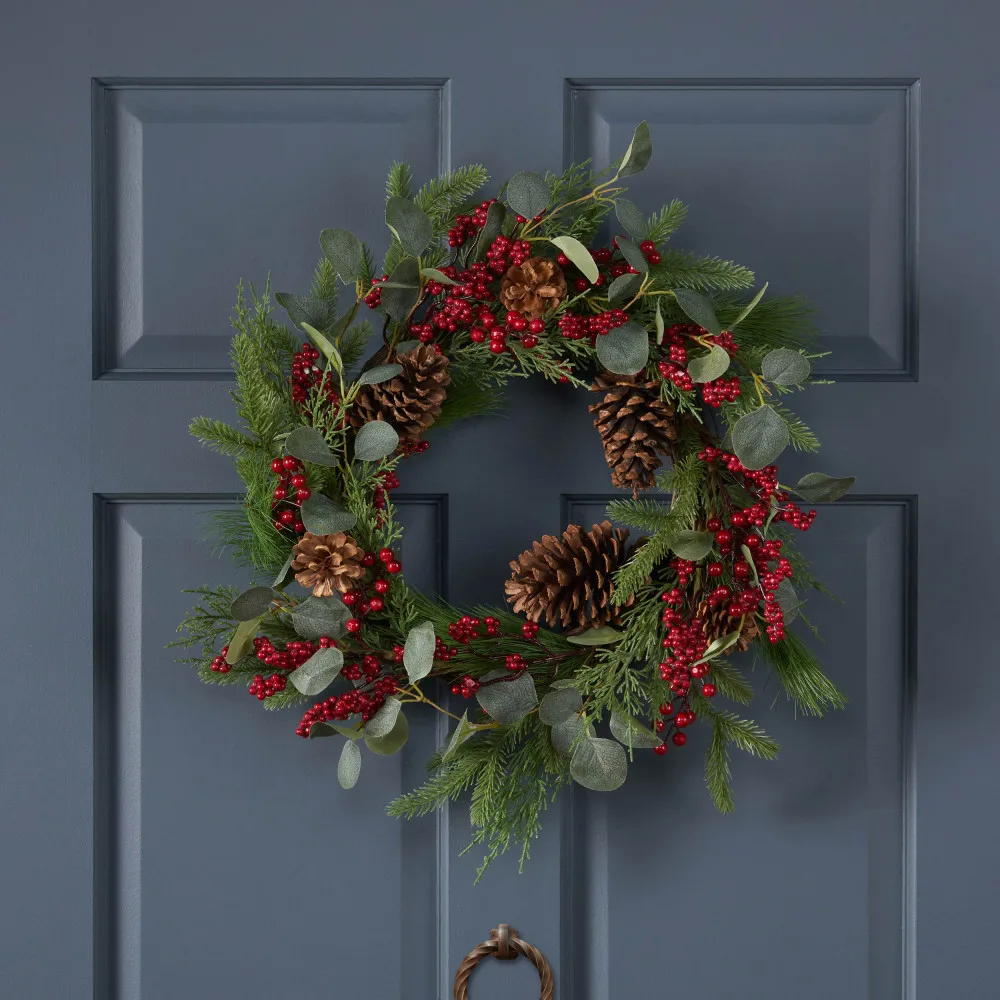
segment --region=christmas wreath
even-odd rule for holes
[[[478,164],[453,171],[413,193],[410,167],[391,166],[384,217],[392,238],[379,277],[369,248],[345,229],[326,229],[310,294],[275,294],[291,323],[276,322],[268,292],[240,291],[233,322],[234,402],[242,427],[198,417],[190,429],[199,440],[232,457],[247,490],[242,508],[217,514],[220,540],[264,582],[240,593],[233,587],[198,588],[199,603],[179,626],[202,681],[243,686],[267,708],[299,707],[298,736],[336,738],[339,782],[349,788],[359,779],[363,746],[377,754],[396,753],[408,739],[408,707],[427,706],[456,720],[423,785],[389,804],[391,815],[416,817],[470,790],[473,838],[490,860],[516,843],[525,859],[545,808],[564,783],[608,792],[622,785],[633,753],[683,748],[692,724],[711,726],[704,773],[717,808],[730,811],[729,746],[771,759],[779,748],[758,725],[719,705],[721,699],[746,705],[753,694],[732,653],[753,650],[798,708],[813,715],[845,702],[790,623],[805,620],[797,588],[820,588],[795,547],[794,535],[811,527],[816,514],[789,498],[828,503],[845,493],[854,481],[811,472],[793,487],[781,485],[774,461],[787,446],[814,452],[819,442],[781,399],[811,383],[812,339],[808,310],[799,299],[748,296],[755,277],[742,266],[665,247],[686,213],[676,200],[649,217],[625,197],[624,178],[645,169],[652,151],[648,126],[641,122],[622,158],[602,172],[577,164],[560,174],[517,173],[489,200],[472,199],[489,178]],[[534,376],[587,391],[614,485],[628,491],[609,505],[605,522],[541,537],[513,560],[505,589],[509,609],[458,609],[404,584],[398,546],[401,531],[391,499],[400,461],[427,448],[427,433],[460,419],[497,410],[508,379]],[[374,325],[381,330],[379,348],[363,363]],[[353,291],[346,310],[337,309],[340,282]],[[598,233],[609,231],[610,246],[596,246]]]

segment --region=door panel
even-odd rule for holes
[[[1000,15],[977,2],[711,3],[686,7],[510,4],[501,11],[439,3],[345,7],[203,0],[154,7],[104,0],[87,5],[8,5],[0,38],[2,169],[0,251],[7,375],[0,401],[4,423],[5,698],[0,699],[0,980],[12,997],[132,1000],[242,996],[249,1000],[356,991],[387,1000],[447,997],[458,960],[501,920],[514,925],[554,962],[560,998],[599,1000],[674,991],[713,997],[983,1000],[993,994],[997,734],[992,708],[1000,694],[992,637],[995,547],[982,500],[996,492],[993,292],[1000,253],[994,190],[1000,139],[989,126],[1000,92],[993,42]],[[189,598],[180,589],[234,576],[202,539],[203,509],[230,502],[239,485],[227,461],[198,447],[185,430],[193,414],[229,418],[228,319],[237,279],[304,292],[325,226],[344,225],[380,246],[383,177],[393,158],[410,159],[418,179],[478,159],[499,179],[518,169],[555,169],[574,158],[606,164],[641,117],[653,127],[654,161],[632,190],[646,209],[677,196],[691,209],[676,246],[739,260],[779,292],[804,292],[814,301],[832,386],[814,388],[795,405],[825,443],[818,460],[783,459],[783,480],[814,469],[859,476],[858,495],[824,510],[804,546],[842,604],[811,601],[826,669],[851,698],[847,710],[824,720],[801,719],[764,684],[752,708],[784,748],[776,763],[734,758],[738,812],[716,816],[702,787],[698,726],[684,752],[636,762],[626,787],[611,797],[574,790],[554,805],[525,875],[506,857],[477,885],[464,807],[403,826],[383,815],[385,800],[418,782],[443,725],[417,716],[408,750],[390,761],[367,759],[359,787],[341,793],[330,748],[294,738],[294,713],[272,715],[246,695],[204,686],[164,648]],[[529,383],[512,387],[508,415],[443,431],[426,454],[402,465],[407,578],[459,601],[497,603],[510,560],[540,534],[602,517],[609,475],[581,393]],[[474,1000],[534,995],[534,972],[520,963],[492,963],[475,976]]]

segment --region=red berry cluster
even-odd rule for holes
[[[262,635],[256,637],[253,641],[256,658],[274,669],[295,670],[304,663],[319,649],[333,647],[337,645],[334,639],[323,635],[316,643],[306,640],[288,641],[283,649],[276,646],[269,637]]]
[[[512,266],[518,266],[531,256],[531,244],[526,240],[512,239],[503,235],[498,235],[486,253],[487,266],[497,275],[502,275]]]
[[[481,621],[476,617],[464,614],[460,619],[448,625],[448,633],[452,639],[461,644],[468,644],[471,640],[482,637],[496,637],[501,634],[499,619],[488,615]],[[481,625],[485,627],[485,634],[479,631]]]
[[[286,689],[287,679],[285,675],[275,673],[265,678],[262,674],[256,674],[248,687],[248,693],[262,701]]]
[[[378,278],[373,278],[371,288],[364,297],[365,304],[371,309],[377,309],[381,303],[381,288],[378,286],[389,279],[389,275],[385,274]]]
[[[457,215],[454,226],[447,234],[449,246],[454,247],[462,246],[468,239],[474,238],[486,223],[488,210],[491,204],[495,203],[497,199],[492,198],[483,202],[469,215]]]
[[[346,721],[354,715],[360,715],[362,722],[368,722],[383,705],[387,696],[396,692],[397,686],[395,679],[388,676],[375,681],[370,692],[360,688],[339,695],[335,695],[315,704],[305,712],[296,729],[296,734],[302,737],[308,737],[312,725],[317,722]]]
[[[539,342],[539,336],[545,329],[544,321],[538,318],[527,319],[515,310],[506,313],[503,326],[492,324],[488,327],[489,348],[492,353],[501,354],[506,351],[508,338],[520,340],[521,346],[529,349],[536,347]],[[487,329],[483,327],[481,318],[479,327],[473,328],[470,332],[470,339],[479,344],[487,339]]]
[[[674,324],[665,330],[663,344],[667,357],[656,365],[661,377],[683,391],[693,391],[696,385],[685,367],[688,361],[688,343],[696,337],[703,344],[713,344],[724,348],[731,357],[737,353],[739,346],[734,340],[731,333],[726,331],[714,336],[700,326],[689,324]],[[703,401],[708,405],[717,408],[724,402],[732,402],[739,398],[741,392],[739,377],[722,377],[701,385]]]
[[[510,654],[505,657],[505,668],[510,671],[515,672],[524,670],[526,665],[524,658],[519,654]]]
[[[320,352],[309,343],[305,343],[293,356],[290,376],[293,402],[307,412],[305,406],[313,389],[323,382],[323,371],[316,363],[320,357]],[[333,379],[328,377],[324,389],[326,400],[330,405],[339,402],[339,394],[335,391]]]
[[[480,682],[467,674],[462,677],[460,681],[452,684],[450,690],[453,695],[458,695],[467,700],[474,696],[481,686]]]
[[[369,681],[375,680],[381,672],[381,662],[375,654],[370,653],[364,655],[360,661],[352,663],[345,663],[340,672],[345,679],[352,681],[359,681],[363,677]]]
[[[229,672],[233,668],[226,661],[226,657],[229,649],[228,645],[223,647],[219,654],[215,656],[211,662],[210,667],[212,671],[224,674]]]
[[[596,341],[597,337],[607,335],[612,330],[624,324],[629,318],[624,311],[617,309],[612,309],[595,315],[581,315],[566,313],[561,316],[558,324],[561,335],[566,339],[577,340],[589,338],[593,345]]]
[[[369,570],[368,579],[356,585],[352,589],[341,595],[341,600],[353,613],[353,617],[346,622],[345,627],[350,634],[358,634],[363,626],[363,618],[370,613],[380,613],[385,607],[384,595],[391,589],[391,581],[389,575],[395,575],[401,572],[402,566],[392,549],[382,548],[377,555],[365,552],[362,557],[362,566]],[[387,575],[379,575],[383,572]]]
[[[378,485],[374,488],[372,503],[373,507],[378,510],[382,510],[386,507],[387,501],[386,494],[390,491],[399,487],[400,482],[394,470],[387,470],[381,474]]]
[[[291,456],[272,459],[271,468],[280,481],[273,491],[271,505],[274,529],[280,532],[290,532],[298,535],[306,531],[299,512],[300,505],[311,495],[305,468],[299,460]]]

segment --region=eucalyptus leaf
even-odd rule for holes
[[[401,261],[393,271],[388,282],[378,285],[381,289],[381,304],[390,317],[398,322],[404,321],[420,299],[419,262],[412,256]]]
[[[579,713],[583,704],[581,693],[575,688],[570,687],[549,691],[539,702],[539,719],[544,723],[551,726],[561,724]]]
[[[605,369],[615,374],[634,375],[646,367],[649,356],[649,337],[647,331],[635,321],[630,320],[611,330],[607,335],[599,336],[596,342],[596,353],[598,359]]]
[[[400,374],[403,369],[402,365],[396,363],[378,365],[364,371],[358,376],[358,383],[365,385],[374,385],[382,383],[391,379]]]
[[[625,746],[636,749],[651,749],[657,746],[663,741],[645,725],[634,717],[613,711],[610,720],[610,730],[615,739]]]
[[[708,555],[714,544],[714,533],[707,531],[681,530],[670,544],[671,550],[679,557],[686,560],[696,562]]]
[[[397,716],[392,730],[384,736],[378,737],[365,733],[365,744],[372,752],[382,755],[391,755],[399,751],[407,741],[409,730],[408,722],[404,713],[400,711]]]
[[[317,640],[323,637],[339,638],[346,622],[353,614],[340,599],[334,596],[325,597],[309,596],[291,611],[292,626],[302,639]]]
[[[302,461],[333,468],[338,464],[338,460],[331,450],[320,432],[315,427],[307,426],[300,426],[291,431],[285,441],[285,449],[287,453]]]
[[[234,665],[253,651],[253,641],[262,620],[263,616],[251,620],[243,621],[239,624],[228,644],[228,650],[225,657],[226,664]]]
[[[395,357],[403,356],[422,346],[422,342],[417,339],[409,339],[398,342],[394,350]]]
[[[330,534],[349,531],[355,526],[357,519],[354,514],[346,510],[324,494],[317,493],[311,495],[301,504],[301,519],[307,531],[316,534]]]
[[[717,345],[712,345],[708,354],[693,357],[686,368],[694,383],[705,383],[710,382],[722,376],[729,368],[731,358],[725,349]]]
[[[624,750],[618,742],[602,738],[587,738],[576,745],[571,759],[570,768],[571,777],[582,786],[595,791],[612,791],[624,784],[627,774],[627,758]]]
[[[582,646],[592,646],[611,645],[623,639],[623,633],[609,626],[601,626],[589,629],[579,634],[566,636],[566,641],[572,644]]]
[[[638,291],[641,286],[643,278],[642,274],[635,274],[629,272],[620,275],[611,282],[608,288],[609,303],[613,305],[623,304],[631,299]]]
[[[302,296],[291,293],[277,292],[274,299],[284,308],[293,324],[298,327],[307,322],[318,329],[328,329],[334,321],[333,311],[329,302],[312,296]]]
[[[338,763],[337,773],[339,785],[345,789],[351,789],[356,783],[360,774],[362,759],[360,750],[356,742],[347,739],[343,745]]]
[[[849,491],[856,481],[856,477],[833,478],[822,473],[810,473],[803,476],[793,488],[796,493],[804,499],[811,502],[831,502],[838,499]]]
[[[674,289],[674,295],[678,305],[690,319],[713,335],[721,334],[721,326],[717,318],[711,301],[705,296],[693,290],[684,288]]]
[[[310,727],[308,735],[309,739],[329,737],[336,735],[340,735],[345,737],[350,740],[360,740],[364,735],[362,730],[323,721],[313,722]]]
[[[589,737],[594,735],[593,727],[587,724],[585,717],[575,715],[567,720],[551,727],[550,737],[553,748],[562,756],[569,756],[575,743],[583,734],[585,726]]]
[[[592,284],[597,281],[599,274],[597,263],[583,243],[574,237],[567,235],[552,237],[551,242],[558,247]]]
[[[394,727],[402,706],[401,702],[393,696],[389,696],[371,719],[365,725],[365,732],[367,736],[380,738],[388,735]]]
[[[732,432],[732,441],[733,449],[744,466],[750,470],[758,470],[773,463],[788,444],[789,436],[788,429],[783,419],[771,406],[765,404],[741,417],[734,426]]]
[[[740,547],[740,549],[745,561],[749,567],[751,572],[751,578],[755,587],[759,587],[760,583],[759,576],[752,552],[744,542]]]
[[[577,686],[578,682],[572,678],[558,678],[549,684],[550,689],[559,690]]]
[[[619,237],[617,241],[619,251],[621,252],[626,261],[633,269],[641,274],[647,273],[649,269],[649,265],[647,260],[637,245],[630,240],[624,237]]]
[[[277,595],[273,588],[264,586],[258,586],[249,589],[240,594],[233,602],[231,606],[231,614],[234,619],[242,622],[261,618],[270,608],[272,602]]]
[[[290,552],[283,565],[277,574],[272,584],[272,588],[283,588],[294,579],[294,570],[292,570],[291,565],[294,553]]]
[[[429,267],[421,269],[421,274],[425,277],[438,283],[448,286],[456,286],[460,283],[445,274],[440,269]]]
[[[657,345],[661,345],[663,341],[665,332],[665,327],[659,299],[657,299],[654,318]]]
[[[476,695],[479,704],[488,715],[502,725],[510,725],[518,721],[530,712],[538,703],[537,695],[533,679],[527,672],[515,677],[504,670],[488,674],[485,680],[496,682],[482,685]]]
[[[385,221],[405,251],[413,257],[419,257],[432,239],[433,233],[433,223],[430,217],[411,200],[399,197],[392,197],[387,200],[385,210]]]
[[[441,756],[442,761],[446,761],[453,756],[459,747],[474,735],[476,731],[470,724],[468,720],[468,711],[466,711],[451,734],[444,750]]]
[[[646,122],[642,120],[636,127],[631,141],[624,155],[616,177],[625,177],[641,172],[649,164],[652,154],[652,145],[649,127]]]
[[[734,330],[753,310],[759,303],[768,288],[768,283],[765,283],[750,302],[742,309],[736,317],[729,325],[730,331]]]
[[[302,322],[301,326],[328,360],[337,373],[343,373],[343,361],[339,351],[331,341],[321,332],[307,322]]]
[[[620,197],[615,199],[615,208],[617,219],[627,233],[632,237],[638,240],[643,240],[648,232],[648,226],[643,212],[630,200]]]
[[[343,655],[339,648],[333,647],[321,648],[289,675],[292,684],[301,693],[308,696],[317,695],[327,688],[338,676],[343,665]]]
[[[418,681],[425,677],[431,672],[436,644],[436,640],[433,623],[429,621],[425,621],[411,629],[404,641],[403,662],[410,684]]]
[[[738,628],[736,631],[720,636],[713,640],[706,649],[703,655],[698,662],[701,663],[711,660],[723,654],[734,646],[740,638],[741,632]]]
[[[378,461],[394,452],[398,445],[399,441],[398,433],[392,425],[385,421],[375,420],[364,424],[357,432],[354,443],[354,455],[357,460],[369,462]]]
[[[811,371],[810,361],[797,351],[784,348],[779,348],[769,352],[762,361],[762,374],[765,379],[782,386],[801,385],[808,379]]]
[[[353,282],[362,274],[364,257],[363,246],[360,240],[347,230],[339,228],[321,230],[320,244],[325,257],[333,266],[337,274],[347,283]]]
[[[775,591],[775,596],[783,614],[785,625],[789,624],[798,616],[800,608],[804,602],[800,599],[793,586],[788,579],[782,579]]]
[[[501,232],[506,214],[506,207],[498,201],[489,205],[485,222],[477,238],[471,253],[471,263],[482,259],[493,242]]]
[[[550,198],[549,186],[541,175],[528,171],[523,171],[513,175],[507,183],[505,195],[507,204],[519,215],[529,221],[540,214],[547,208]]]

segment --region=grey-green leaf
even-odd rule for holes
[[[594,731],[592,726],[588,726],[585,717],[575,715],[565,721],[551,727],[550,737],[553,748],[562,756],[569,756],[574,744],[582,734],[586,725],[588,730],[588,736],[593,736]]]
[[[289,675],[294,687],[301,693],[308,696],[317,695],[327,688],[337,677],[343,665],[343,654],[337,647],[328,647],[320,649]]]
[[[769,352],[762,361],[762,375],[767,380],[783,386],[801,385],[808,379],[811,372],[810,361],[797,351],[784,348],[779,348]]]
[[[240,594],[233,602],[231,606],[231,614],[234,619],[241,622],[259,618],[269,610],[272,602],[277,595],[271,587],[260,586],[249,589]]]
[[[387,199],[385,211],[385,220],[387,225],[393,232],[406,252],[414,257],[418,257],[425,249],[433,236],[433,223],[430,217],[413,202],[408,199],[397,197]]]
[[[637,125],[616,176],[621,177],[629,176],[640,172],[649,164],[652,154],[652,147],[650,131],[647,123],[643,121]]]
[[[324,636],[336,638],[341,635],[346,622],[351,616],[351,611],[335,596],[325,597],[309,596],[291,611],[292,624],[297,634],[303,639],[316,640]]]
[[[324,494],[315,493],[301,504],[301,519],[307,531],[316,534],[329,534],[350,531],[355,525],[357,520],[354,514],[346,510]]]
[[[376,420],[364,424],[357,432],[354,444],[354,454],[356,460],[371,462],[380,460],[394,452],[399,442],[398,434],[394,427],[386,421]]]
[[[733,448],[738,458],[747,469],[758,470],[774,462],[788,444],[789,436],[787,426],[779,414],[770,406],[766,404],[740,417],[733,429],[732,434]]]
[[[429,279],[448,286],[455,286],[460,283],[456,281],[438,269],[430,267],[426,267],[421,270],[422,275]]]
[[[403,660],[408,679],[412,683],[420,680],[429,674],[432,668],[436,642],[433,623],[429,621],[425,621],[411,629],[406,637],[404,645]]]
[[[251,652],[253,648],[253,641],[262,618],[258,618],[242,621],[236,629],[232,638],[228,644],[228,649],[225,659],[226,663],[231,665],[236,663]]]
[[[793,586],[788,579],[782,579],[775,592],[776,599],[783,613],[784,621],[786,625],[790,623],[798,616],[799,610],[804,602],[799,598]]]
[[[596,353],[599,361],[607,370],[615,374],[634,375],[646,367],[649,356],[649,337],[647,331],[635,321],[630,320],[622,325],[611,330],[607,335],[599,336],[596,342]]]
[[[849,491],[856,481],[856,477],[833,478],[822,473],[811,473],[803,476],[793,488],[798,495],[810,502],[831,502],[838,499]]]
[[[656,341],[657,345],[661,345],[663,341],[665,332],[665,327],[659,299],[657,299],[654,318],[656,337]]]
[[[687,367],[688,372],[695,383],[707,383],[722,376],[729,368],[731,358],[725,349],[717,345],[712,345],[708,354],[702,355],[692,358]]]
[[[409,314],[420,298],[419,265],[417,259],[410,257],[401,261],[393,271],[388,282],[381,283],[381,304],[390,317],[401,323]]]
[[[575,688],[570,687],[548,691],[539,704],[539,717],[542,722],[550,726],[559,725],[579,713],[583,705],[581,693]]]
[[[498,671],[486,676],[485,680],[495,680],[495,683],[482,685],[476,695],[479,704],[489,716],[502,725],[510,725],[518,721],[530,712],[538,703],[537,695],[533,679],[527,672],[512,678],[507,671]]]
[[[328,360],[336,372],[343,373],[343,361],[339,351],[336,347],[323,333],[307,322],[302,322],[301,326]]]
[[[312,296],[302,296],[289,293],[279,292],[275,294],[275,299],[286,311],[293,324],[297,326],[308,323],[317,328],[328,329],[334,321],[334,317],[330,303]]]
[[[632,237],[638,240],[643,240],[648,230],[646,218],[640,209],[630,200],[620,197],[615,199],[615,208],[617,219],[627,233]]]
[[[347,230],[339,228],[323,229],[320,235],[320,243],[323,253],[333,266],[339,276],[347,283],[353,282],[361,275],[363,267],[363,246],[360,240]]]
[[[641,274],[647,273],[649,269],[648,261],[637,245],[630,240],[624,237],[619,237],[617,241],[619,249],[628,264]]]
[[[471,254],[471,263],[482,259],[493,242],[501,232],[506,214],[506,207],[498,201],[491,204],[487,212],[486,220],[473,248]]]
[[[340,735],[352,740],[360,740],[364,735],[362,730],[331,723],[320,721],[311,724],[308,735],[309,739],[329,737],[336,735]]]
[[[400,700],[390,695],[371,719],[365,725],[365,732],[367,736],[380,738],[388,735],[393,729],[402,706]]]
[[[627,302],[637,293],[642,283],[643,275],[629,272],[620,275],[612,281],[608,288],[609,303],[613,305],[617,305]]]
[[[573,780],[584,787],[597,791],[612,791],[624,784],[627,774],[627,759],[623,747],[615,741],[602,738],[588,738],[577,744],[571,759],[570,772]]]
[[[714,536],[712,532],[707,531],[681,530],[670,544],[671,550],[678,556],[683,559],[696,562],[704,558],[711,550],[714,543]]]
[[[467,710],[459,721],[451,735],[441,756],[442,761],[446,761],[453,756],[459,747],[476,733],[468,721],[468,712]]]
[[[397,715],[393,729],[385,736],[378,737],[370,735],[366,732],[365,737],[366,746],[373,752],[382,755],[391,755],[399,751],[407,741],[409,729],[407,718],[401,710]]]
[[[609,626],[599,626],[587,630],[579,634],[566,636],[566,641],[572,644],[582,646],[592,646],[611,645],[621,640],[624,634]]]
[[[358,382],[365,385],[375,385],[390,380],[403,371],[402,365],[396,363],[378,365],[364,371],[358,376]]]
[[[338,764],[337,773],[339,785],[345,789],[350,789],[355,785],[359,777],[362,761],[361,753],[357,743],[347,739],[343,745]]]
[[[736,631],[720,636],[713,640],[706,649],[699,663],[711,660],[723,654],[729,649],[736,644],[739,639],[741,634],[740,629]]]
[[[721,334],[721,326],[717,318],[711,301],[705,296],[693,290],[684,288],[674,289],[675,298],[679,306],[690,319],[713,335]]]
[[[512,176],[507,184],[505,195],[507,204],[517,213],[529,221],[547,209],[550,197],[549,187],[542,176],[534,172],[522,171]]]
[[[291,567],[291,563],[293,558],[293,553],[290,552],[282,567],[278,572],[272,584],[272,588],[283,588],[293,579],[295,574]]]
[[[637,749],[651,749],[657,746],[662,742],[660,738],[639,720],[629,715],[613,712],[610,721],[610,731],[615,738],[625,746]]]
[[[768,283],[765,283],[753,298],[739,313],[734,320],[730,323],[729,328],[731,331],[748,316],[759,303],[768,288]]]
[[[574,237],[567,235],[553,237],[551,242],[560,249],[591,283],[597,281],[599,274],[596,262],[584,244]]]
[[[294,429],[285,440],[285,449],[287,453],[302,461],[334,468],[337,464],[337,459],[325,441],[322,435],[315,427],[307,426],[301,426]]]

